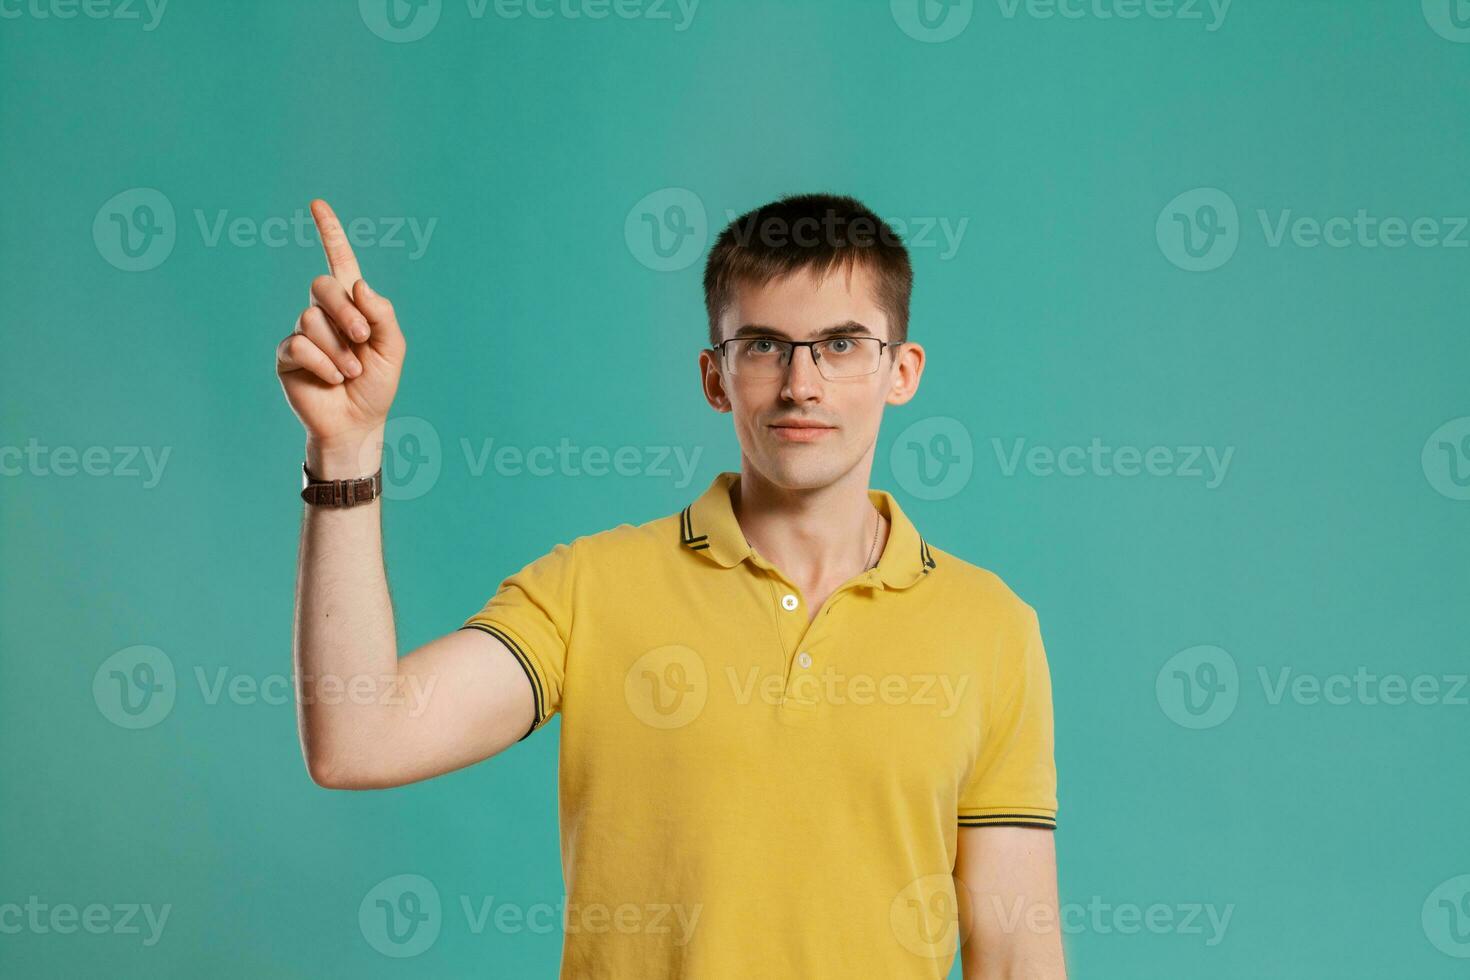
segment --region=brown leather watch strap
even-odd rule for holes
[[[303,486],[300,497],[307,503],[321,506],[348,507],[367,502],[380,497],[382,488],[382,467],[370,477],[329,481],[317,480],[309,471],[303,462]]]

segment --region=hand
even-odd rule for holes
[[[311,302],[299,316],[294,329],[276,348],[276,370],[288,403],[307,432],[309,466],[318,477],[326,479],[364,475],[355,461],[365,442],[380,438],[399,382],[406,346],[391,303],[363,282],[357,261],[337,216],[323,199],[312,200],[311,210],[324,247],[330,274],[317,277],[310,286]],[[328,458],[343,471],[339,476],[317,470]]]

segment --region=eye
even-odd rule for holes
[[[835,338],[827,342],[826,348],[831,354],[838,355],[852,353],[857,346],[858,346],[854,338],[847,338]]]
[[[743,346],[743,352],[753,354],[766,354],[771,353],[774,349],[774,341],[766,338],[757,338],[746,341]]]

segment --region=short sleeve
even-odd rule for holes
[[[959,826],[1027,826],[1055,828],[1057,808],[1053,715],[1050,675],[1036,613],[1027,605],[1017,635],[997,651],[992,683],[986,693],[981,724],[981,744],[975,764],[957,799]]]
[[[517,659],[532,685],[536,716],[522,740],[547,722],[560,707],[571,627],[575,578],[575,545],[558,544],[552,551],[533,561],[501,582],[497,590],[480,611],[468,619],[461,628],[481,630],[499,638]]]

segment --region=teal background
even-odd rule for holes
[[[1467,671],[1467,495],[1456,481],[1470,467],[1466,247],[1272,246],[1257,215],[1453,217],[1470,214],[1470,48],[1446,4],[1236,0],[1219,25],[1178,17],[1048,17],[993,1],[953,8],[964,29],[939,43],[905,33],[903,4],[703,1],[689,20],[500,17],[446,0],[431,31],[404,44],[374,34],[372,2],[169,4],[159,21],[41,17],[39,0],[0,21],[0,330],[0,446],[169,448],[163,477],[63,475],[29,463],[0,477],[0,903],[170,905],[163,936],[0,931],[0,975],[19,977],[554,976],[560,934],[468,926],[458,898],[527,907],[562,899],[555,801],[557,724],[487,763],[412,787],[360,794],[321,791],[305,776],[290,701],[209,695],[219,678],[277,684],[289,671],[302,432],[283,401],[270,361],[324,266],[317,244],[209,243],[198,220],[291,218],[323,195],[344,218],[436,220],[427,248],[358,247],[365,275],[398,306],[410,349],[394,415],[422,419],[441,449],[386,508],[386,551],[402,651],[459,626],[512,570],[575,535],[675,512],[739,459],[729,420],[704,406],[694,365],[704,334],[699,258],[727,215],[796,190],[851,192],[889,219],[968,222],[956,253],[916,246],[912,336],[930,355],[919,398],[886,418],[874,472],[934,544],[997,572],[1039,612],[1056,686],[1062,903],[1085,910],[1066,935],[1072,978],[1449,978],[1470,974],[1467,696],[1396,705],[1270,697],[1280,672],[1443,677],[1441,694]],[[694,477],[473,474],[461,447],[462,443],[679,447],[699,454]],[[1225,479],[1004,471],[994,445],[1086,446],[1095,435],[1109,445],[1234,448]],[[381,880],[422,874],[445,901],[439,938],[417,957],[382,956],[359,925],[358,905]],[[177,674],[172,708],[155,725],[131,731],[93,682],[110,656],[138,644],[159,649]],[[1219,188],[1238,209],[1236,252],[1210,271],[1185,271],[1165,230],[1202,211],[1169,202],[1197,188]],[[125,270],[110,199],[151,187],[173,208],[173,249],[150,269]],[[942,429],[969,475],[936,498],[904,465],[911,424]],[[685,265],[664,272],[639,226],[693,196],[708,217]],[[1089,911],[1096,905],[1231,910],[1227,930],[1139,929]],[[1198,690],[1200,657],[1237,670]],[[1199,703],[1222,704],[1207,727],[1187,728]]]

